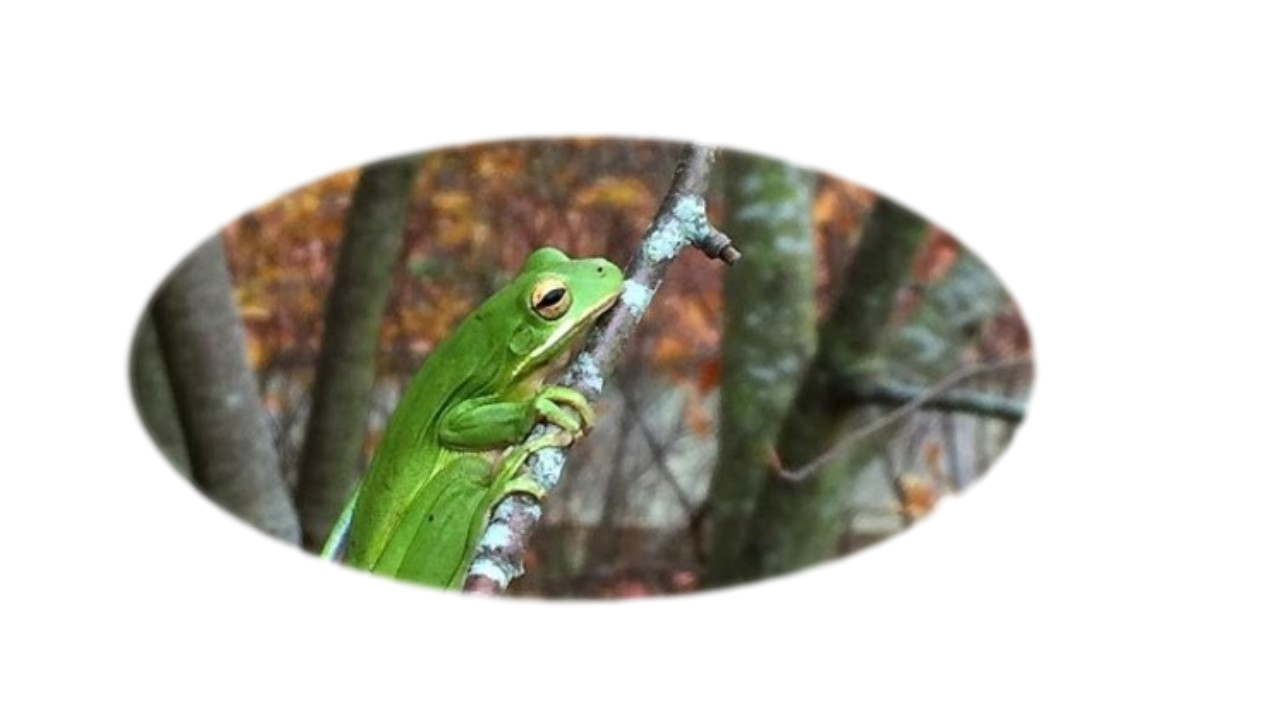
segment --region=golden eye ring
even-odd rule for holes
[[[568,287],[562,280],[554,278],[542,279],[535,284],[530,297],[530,306],[536,314],[547,320],[555,320],[565,315],[571,304],[571,294]]]

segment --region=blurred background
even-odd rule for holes
[[[940,228],[889,199],[845,181],[762,157],[722,151],[707,196],[710,220],[731,237],[744,258],[731,268],[690,251],[675,260],[597,409],[598,428],[572,448],[564,480],[549,498],[522,576],[507,594],[549,597],[630,597],[687,592],[782,574],[866,547],[910,526],[979,478],[1006,446],[1023,418],[1032,377],[1028,331],[1009,293],[980,259]],[[550,244],[576,256],[605,256],[624,267],[665,195],[682,145],[664,142],[584,138],[483,144],[388,160],[313,182],[241,217],[195,251],[161,287],[140,323],[131,361],[132,383],[142,419],[166,456],[213,501],[271,535],[313,551],[321,544],[344,498],[357,482],[406,383],[426,355],[471,310],[512,276],[532,249]]]

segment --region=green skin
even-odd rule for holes
[[[552,247],[531,252],[517,277],[484,302],[429,354],[393,413],[364,478],[344,508],[321,553],[324,557],[382,575],[448,589],[460,589],[479,539],[494,507],[511,493],[524,492],[541,499],[545,492],[526,472],[523,461],[540,448],[567,445],[589,429],[595,417],[583,395],[569,388],[542,384],[549,373],[562,367],[594,321],[619,298],[623,273],[606,259],[572,259]],[[533,442],[523,441],[539,419],[558,427],[557,431]]]

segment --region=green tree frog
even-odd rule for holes
[[[517,276],[465,318],[422,364],[390,418],[367,471],[344,508],[321,553],[325,557],[382,575],[449,589],[460,589],[480,536],[494,507],[507,495],[523,491],[541,499],[545,492],[528,474],[523,461],[542,447],[567,445],[591,427],[595,417],[584,396],[570,388],[543,383],[548,376],[565,365],[597,318],[617,301],[622,287],[622,272],[604,258],[572,259],[555,248],[541,248],[530,254]],[[524,439],[539,419],[558,427],[556,432],[526,443]]]

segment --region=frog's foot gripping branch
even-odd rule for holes
[[[582,393],[572,388],[552,385],[542,388],[535,403],[540,415],[546,421],[558,426],[574,438],[581,437],[595,425],[595,412]],[[575,412],[577,416],[560,407],[560,403],[567,405]]]

